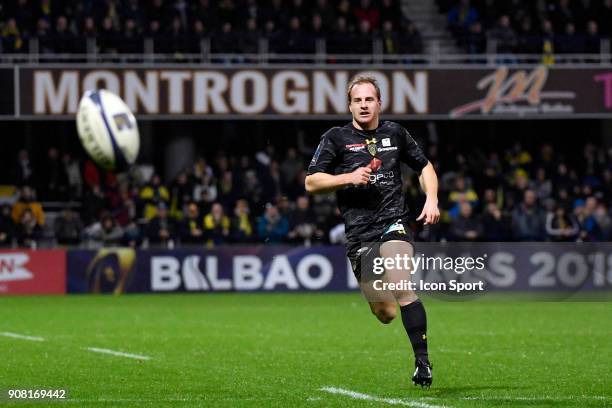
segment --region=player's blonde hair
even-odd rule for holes
[[[373,76],[360,75],[353,78],[350,82],[347,89],[348,101],[350,105],[351,98],[351,94],[353,87],[359,84],[365,83],[369,83],[374,87],[376,91],[377,99],[380,100],[381,98],[381,94],[379,86],[377,81]]]

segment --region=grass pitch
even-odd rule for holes
[[[493,407],[593,407],[612,406],[612,302],[532,302],[525,300],[454,302],[425,299],[428,314],[430,355],[434,365],[434,383],[430,389],[415,388],[410,382],[413,366],[412,353],[400,319],[387,326],[378,323],[359,294],[191,294],[187,295],[132,295],[120,296],[12,297],[0,298],[0,331],[44,338],[41,342],[0,335],[0,404],[7,403],[7,389],[68,389],[68,400],[60,402],[45,401],[43,405],[159,407],[164,406],[230,406],[325,407],[332,406]],[[88,346],[151,357],[143,360],[87,351]],[[19,401],[14,406],[42,406],[41,402]]]

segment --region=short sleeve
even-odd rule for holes
[[[307,173],[309,175],[320,172],[328,173],[332,174],[334,169],[332,164],[337,155],[336,147],[331,137],[335,129],[331,129],[323,135],[310,163]]]
[[[406,129],[401,128],[402,137],[404,144],[402,152],[401,160],[405,163],[415,171],[420,173],[424,167],[428,164],[428,160],[424,154],[421,148],[412,137]]]

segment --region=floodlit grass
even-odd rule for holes
[[[501,297],[491,301],[451,302],[425,298],[428,315],[430,355],[434,365],[434,384],[429,390],[415,387],[409,382],[413,369],[413,355],[400,319],[387,326],[378,323],[359,294],[213,294],[35,297],[0,297],[0,331],[45,338],[39,341],[0,336],[0,403],[7,403],[7,389],[68,389],[68,400],[60,402],[66,406],[132,406],[143,407],[176,406],[272,406],[285,407],[372,406],[399,405],[419,407],[597,407],[612,406],[612,302],[541,302]],[[87,346],[151,357],[144,360],[87,351]],[[369,401],[325,391],[324,387],[335,387],[373,397]],[[43,406],[39,403],[19,401],[14,406]]]

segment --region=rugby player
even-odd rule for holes
[[[349,109],[352,115],[352,122],[340,127],[334,127],[324,133],[311,161],[305,183],[306,190],[312,194],[336,192],[338,204],[345,222],[347,241],[347,254],[361,289],[369,303],[372,312],[383,324],[389,324],[396,316],[398,303],[403,324],[410,340],[415,357],[415,369],[412,379],[415,385],[430,386],[432,382],[431,364],[428,357],[426,312],[422,303],[413,291],[407,290],[379,293],[374,288],[373,281],[382,277],[372,274],[374,258],[384,259],[413,254],[413,238],[408,224],[409,212],[402,190],[400,163],[404,163],[420,174],[419,179],[422,188],[426,194],[425,204],[417,220],[429,224],[438,223],[440,215],[437,198],[438,182],[434,168],[405,128],[394,122],[380,121],[381,101],[380,89],[375,79],[367,76],[358,76],[351,81],[348,88]],[[397,282],[410,276],[409,272],[395,267],[384,269],[383,279],[388,282]]]

